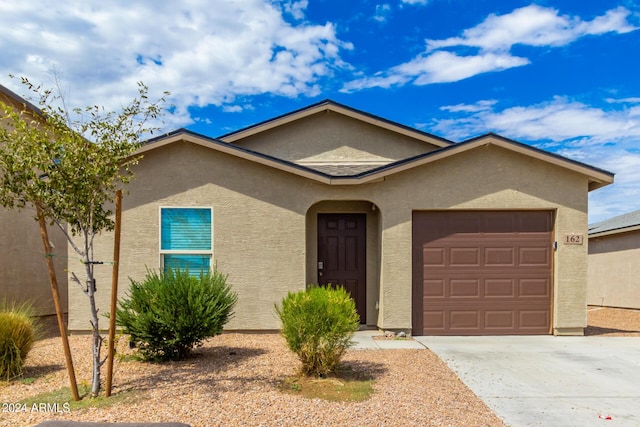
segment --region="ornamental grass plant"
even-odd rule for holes
[[[285,338],[289,349],[294,352],[302,363],[301,374],[306,375],[323,377],[332,374],[338,366],[342,357],[351,344],[354,333],[359,329],[359,317],[356,310],[354,301],[343,287],[328,287],[312,286],[306,290],[288,294],[282,301],[281,306],[276,305],[275,310],[282,323],[282,334]]]
[[[40,328],[35,317],[35,311],[32,305],[28,303],[16,304],[10,304],[5,301],[0,304],[0,380],[9,381],[22,375],[25,361],[29,352],[40,335]]]

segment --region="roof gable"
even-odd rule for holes
[[[216,138],[224,142],[231,143],[240,143],[243,139],[287,124],[318,113],[330,111],[339,114],[385,129],[419,140],[438,147],[445,147],[453,144],[453,142],[448,140],[371,114],[343,105],[331,100],[325,100],[309,106],[262,122],[221,136]]]
[[[353,170],[351,174],[335,174],[330,167],[325,170],[318,170],[303,165],[251,150],[219,140],[200,135],[185,129],[181,129],[166,135],[150,140],[137,153],[142,153],[174,142],[183,141],[200,145],[221,152],[239,157],[329,185],[356,185],[379,181],[387,176],[435,162],[487,145],[493,145],[570,170],[588,177],[589,183],[589,191],[605,186],[613,182],[614,175],[609,172],[499,136],[495,134],[488,134],[426,153],[394,162],[364,171]]]
[[[553,153],[530,146],[494,133],[489,133],[464,141],[455,145],[460,146],[468,145],[472,147],[478,144],[492,143],[494,145],[516,152],[580,173],[589,177],[589,191],[591,191],[613,183],[614,174],[608,171]]]
[[[183,129],[150,140],[137,152],[142,153],[174,142],[181,141],[192,143],[282,170],[330,185],[355,185],[378,181],[390,175],[418,167],[469,151],[487,145],[497,146],[586,176],[589,181],[589,191],[611,184],[614,177],[612,173],[491,133],[457,143],[371,115],[331,101],[327,100],[232,133],[227,134],[219,138],[211,138]],[[312,157],[294,160],[252,149],[237,143],[243,139],[292,123],[322,112],[332,112],[415,139],[425,142],[430,147],[419,154],[399,159],[367,158],[360,162],[351,162],[342,164],[329,156],[330,161],[324,162]],[[327,154],[339,155],[345,148],[337,145],[332,151],[325,151],[322,158],[327,160]],[[441,148],[434,149],[434,144]],[[353,150],[353,146],[345,149]]]

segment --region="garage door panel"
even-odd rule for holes
[[[444,298],[446,294],[445,293],[445,280],[441,279],[432,279],[423,281],[424,295],[425,298]]]
[[[429,329],[435,333],[442,333],[445,329],[445,316],[446,314],[444,310],[430,310],[423,313],[423,322],[425,325],[429,325]]]
[[[449,316],[449,323],[448,327],[452,330],[472,330],[479,331],[481,326],[480,322],[481,314],[478,310],[465,310],[453,309],[448,312]]]
[[[549,328],[549,310],[545,309],[535,310],[523,310],[525,309],[519,311],[519,321],[521,329],[536,330]]]
[[[499,279],[492,278],[484,279],[484,293],[485,297],[492,298],[514,298],[516,289],[515,280],[511,278]]]
[[[495,275],[489,278],[478,279],[476,274],[470,273],[465,275],[459,274],[455,278],[435,279],[424,280],[424,296],[443,296],[460,298],[464,297],[472,299],[487,298],[525,298],[529,299],[537,298],[548,302],[551,292],[550,280],[544,278],[508,277]]]
[[[484,313],[485,329],[491,329],[512,330],[516,327],[515,320],[516,316],[512,310],[486,310]]]
[[[519,220],[519,231],[530,234],[538,233],[542,235],[547,235],[549,231],[553,229],[553,215],[549,212],[523,212],[523,215],[520,215]],[[547,213],[550,215],[545,215]]]
[[[423,248],[423,264],[430,267],[432,266],[436,266],[445,267],[445,252],[444,248],[434,248]]]
[[[550,266],[550,247],[542,247],[539,246],[535,247],[519,247],[519,266],[535,266],[546,267]]]
[[[491,215],[483,215],[481,216],[483,224],[482,232],[485,233],[497,233],[495,234],[511,233],[518,231],[519,219],[511,212],[506,211],[504,212],[495,212]]]
[[[480,231],[482,218],[480,218],[472,212],[460,212],[459,215],[453,216],[446,216],[445,214],[446,219],[443,224],[446,229],[451,230],[456,233],[462,234],[473,233],[477,233]]]
[[[479,248],[475,247],[464,248],[456,247],[449,250],[449,258],[448,262],[449,266],[455,266],[478,267],[480,264],[480,252]]]
[[[513,247],[484,247],[484,265],[489,266],[493,266],[512,267],[516,264],[515,251]]]
[[[447,293],[449,297],[453,299],[464,298],[470,298],[477,299],[481,297],[480,288],[480,281],[476,279],[453,279],[448,282],[448,286],[449,292]]]
[[[414,212],[413,236],[414,260],[414,301],[418,301],[413,318],[418,328],[414,333],[445,335],[517,334],[550,334],[552,285],[551,275],[553,214],[546,211],[449,211],[436,212]],[[439,228],[434,230],[435,223]]]
[[[540,298],[548,299],[551,293],[550,284],[550,280],[545,278],[523,278],[519,280],[519,296],[523,298],[542,297]]]

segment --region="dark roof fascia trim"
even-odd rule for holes
[[[325,178],[325,179],[330,180],[335,179],[335,177],[320,171],[279,158],[262,153],[233,144],[229,143],[191,131],[185,128],[181,128],[142,142],[141,148],[171,137],[182,135],[188,135],[200,139],[202,139],[214,145],[216,145],[239,152],[245,153],[253,156],[280,164]]]
[[[40,109],[30,102],[4,86],[0,84],[0,92],[4,94],[18,103],[25,106],[26,109],[38,115],[43,117],[44,113]]]
[[[585,164],[514,141],[496,134],[491,133],[470,139],[457,144],[445,147],[394,162],[353,175],[337,176],[328,174],[308,167],[229,143],[182,128],[146,141],[143,145],[144,147],[167,138],[177,136],[181,134],[201,139],[229,150],[247,154],[271,162],[318,177],[320,182],[328,184],[356,184],[370,182],[376,179],[376,175],[386,176],[385,172],[430,158],[443,155],[452,150],[457,151],[463,150],[465,146],[477,143],[481,144],[483,139],[493,138],[538,154],[542,156],[548,156],[563,162],[573,164],[580,167],[607,175],[613,180],[614,174],[593,167]],[[359,182],[367,178],[371,179]]]
[[[590,233],[588,234],[588,238],[605,237],[605,236],[621,234],[636,231],[640,231],[640,224],[635,225],[616,228]]]
[[[615,174],[605,170],[600,169],[584,163],[577,161],[524,144],[499,135],[494,133],[488,133],[483,135],[466,140],[457,144],[445,147],[387,164],[358,174],[347,176],[334,177],[333,180],[363,178],[408,164],[432,157],[438,156],[451,150],[458,150],[479,141],[491,138],[497,139],[543,156],[548,156],[563,162],[566,162],[599,173],[606,175],[613,180]]]
[[[328,103],[330,100],[325,100],[297,109],[293,111],[282,114],[277,116],[248,126],[216,137],[216,139],[220,140],[238,133],[244,132],[248,130],[262,126],[271,122],[277,121],[283,118],[300,113],[301,112],[315,108]]]
[[[456,144],[454,142],[442,137],[428,133],[412,127],[357,109],[334,101],[329,99],[324,100],[304,107],[278,116],[249,126],[217,137],[217,139],[223,139],[238,133],[244,132],[290,116],[325,105],[332,105],[372,119],[376,121],[383,122],[396,127],[440,141],[448,145]]]

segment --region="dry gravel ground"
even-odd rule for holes
[[[114,393],[129,389],[140,390],[135,402],[119,404],[105,408],[80,410],[60,415],[41,413],[2,413],[1,426],[27,426],[48,419],[66,419],[79,421],[156,422],[181,421],[194,426],[334,426],[487,425],[501,425],[500,420],[429,350],[362,351],[354,350],[348,353],[345,362],[354,369],[367,372],[375,379],[373,396],[366,402],[338,403],[308,399],[284,393],[278,389],[279,383],[286,377],[295,373],[298,367],[297,359],[286,348],[283,338],[275,334],[233,334],[217,336],[208,342],[189,361],[158,364],[129,361],[117,362],[114,381],[117,386]],[[38,378],[32,385],[25,385],[18,382],[0,389],[0,401],[9,402],[67,385],[59,339],[45,339],[37,344],[29,357],[25,376]],[[88,381],[91,375],[88,356],[89,336],[72,336],[70,340],[79,381]]]
[[[243,334],[229,333],[210,340],[188,361],[156,364],[133,361],[117,361],[115,365],[114,395],[131,390],[132,399],[108,407],[83,409],[60,414],[41,412],[4,412],[0,414],[0,426],[30,426],[45,420],[56,419],[109,422],[157,422],[180,421],[197,426],[414,426],[499,426],[504,425],[480,399],[471,392],[442,361],[429,350],[353,350],[348,352],[344,362],[355,370],[367,372],[374,380],[374,393],[368,401],[339,403],[308,399],[284,393],[278,389],[280,382],[297,371],[298,360],[287,350],[283,338],[275,334]],[[31,385],[18,381],[0,385],[0,403],[8,403],[68,385],[64,361],[59,338],[48,338],[38,342],[27,359],[25,377],[36,379]],[[640,311],[595,308],[589,310],[589,327],[586,332],[591,335],[640,335]],[[87,383],[91,377],[89,336],[71,336],[70,340],[78,381]],[[122,354],[130,353],[123,340],[118,350]]]
[[[585,335],[616,336],[640,336],[640,310],[622,309],[599,307],[588,307],[588,326],[585,330]]]

